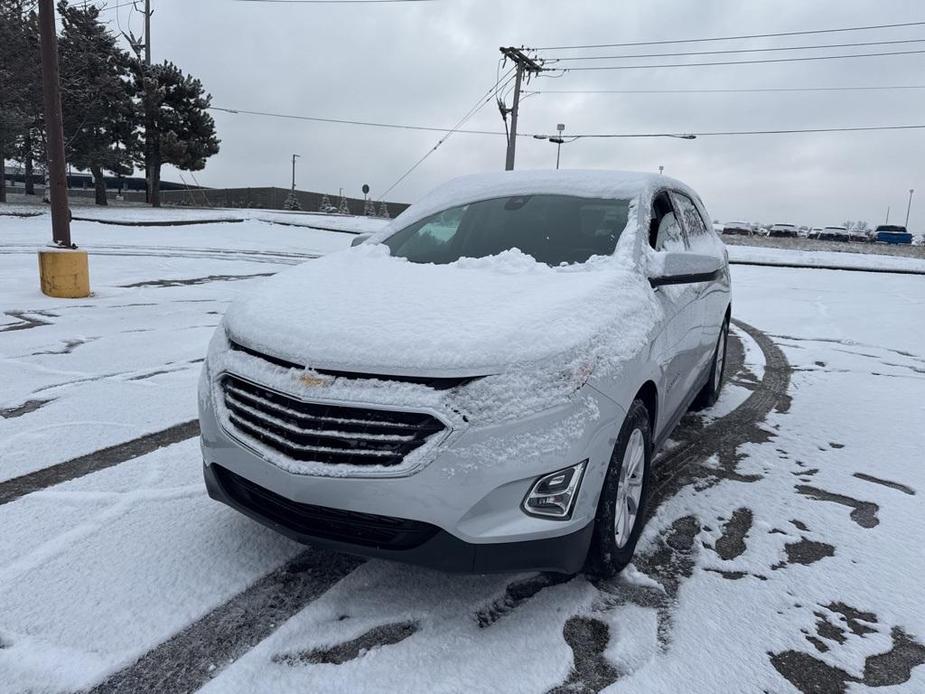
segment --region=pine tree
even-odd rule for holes
[[[125,175],[132,173],[132,156],[137,147],[137,111],[132,98],[128,54],[117,46],[117,40],[99,20],[99,11],[94,5],[71,6],[62,0],[57,6],[62,22],[62,32],[59,44],[61,71],[63,121],[68,161],[78,169],[90,171],[94,181],[96,205],[107,205],[104,171]]]
[[[364,202],[364,216],[376,217],[376,213],[375,204],[372,199],[366,198]]]
[[[381,218],[390,219],[390,214],[386,203],[383,199],[380,204],[378,215]]]
[[[212,96],[205,92],[199,80],[183,73],[176,65],[168,61],[147,68],[141,59],[140,48],[133,61],[134,91],[141,103],[145,125],[150,128],[151,141],[147,155],[137,150],[138,163],[150,169],[150,203],[156,207],[160,206],[160,171],[163,164],[170,164],[182,170],[196,171],[204,169],[207,158],[219,152],[220,140],[216,137],[215,123],[208,111]]]
[[[326,213],[335,212],[337,208],[333,206],[329,197],[327,194],[324,194],[321,201],[319,208],[319,212]]]
[[[6,202],[6,180],[3,168],[5,159],[14,157],[17,143],[27,131],[31,121],[30,94],[34,92],[34,87],[37,77],[35,70],[38,57],[30,52],[31,37],[28,20],[28,13],[33,3],[26,0],[0,0],[0,202]]]
[[[283,204],[284,210],[299,211],[302,209],[294,190],[290,190],[288,195]]]
[[[339,203],[337,213],[342,214],[349,215],[350,212],[347,200],[345,196],[341,195]]]

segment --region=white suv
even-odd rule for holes
[[[641,173],[554,171],[482,175],[455,180],[434,191],[365,243],[282,272],[229,309],[210,346],[201,381],[199,398],[205,477],[210,495],[295,539],[344,551],[467,572],[545,570],[573,573],[584,567],[609,576],[628,564],[644,522],[652,456],[692,404],[712,404],[721,388],[730,311],[730,284],[726,254],[697,195],[679,181]]]

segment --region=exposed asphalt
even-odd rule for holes
[[[199,435],[199,420],[192,420],[112,446],[8,480],[0,482],[0,505],[13,501],[27,494],[105,469],[149,453],[159,448]]]
[[[362,563],[360,559],[319,549],[309,549],[302,553],[144,655],[131,665],[116,673],[91,690],[91,694],[135,694],[139,692],[155,692],[162,694],[191,692],[200,688],[215,674],[266,638],[280,625]],[[336,662],[330,654],[310,654],[303,655],[311,662]],[[303,658],[301,653],[293,658]]]
[[[187,219],[175,220],[112,220],[72,216],[72,221],[80,221],[98,223],[117,226],[140,227],[161,227],[184,226],[225,223],[241,223],[246,221],[242,218]]]
[[[738,447],[749,441],[764,442],[770,436],[760,425],[772,411],[788,411],[790,404],[788,390],[791,368],[781,350],[760,331],[740,321],[733,322],[757,342],[765,358],[764,376],[759,380],[744,370],[742,344],[731,332],[727,366],[729,378],[748,385],[752,392],[744,403],[730,413],[707,424],[695,413],[688,414],[672,436],[679,443],[655,458],[654,476],[647,518],[651,518],[659,507],[689,485],[712,485],[725,478],[751,483],[760,478],[740,473],[735,469],[743,456],[737,453]],[[650,550],[636,553],[633,565],[660,584],[662,589],[632,585],[617,579],[594,582],[602,596],[592,614],[573,617],[565,625],[564,638],[573,650],[573,668],[567,680],[547,694],[597,693],[615,682],[623,675],[603,660],[603,654],[609,643],[609,629],[606,622],[594,615],[628,603],[656,609],[658,624],[658,640],[661,648],[669,649],[672,637],[674,608],[681,585],[693,573],[695,537],[702,531],[700,522],[693,514],[675,520],[658,538]],[[751,511],[738,508],[723,528],[722,552],[732,557],[746,551],[744,542],[751,525]],[[714,455],[719,465],[707,467],[703,464]],[[745,576],[736,574],[723,577],[734,580]]]
[[[908,268],[885,268],[855,267],[846,265],[828,264],[817,264],[811,265],[781,262],[761,261],[729,260],[730,265],[739,265],[801,269],[846,271],[868,273],[912,275],[925,275],[925,270],[912,269]]]

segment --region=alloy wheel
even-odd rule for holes
[[[645,439],[641,429],[634,429],[629,438],[623,457],[617,491],[614,520],[614,534],[617,547],[622,548],[627,544],[635,526],[639,512],[645,466]]]

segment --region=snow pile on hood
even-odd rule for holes
[[[398,375],[456,376],[496,374],[514,363],[541,361],[588,342],[626,312],[621,306],[636,310],[644,296],[642,276],[614,258],[587,264],[584,271],[548,267],[515,250],[485,259],[466,259],[450,265],[424,265],[389,256],[385,245],[362,246],[311,261],[271,278],[252,296],[234,304],[226,314],[226,326],[232,338],[256,350],[314,368]]]

